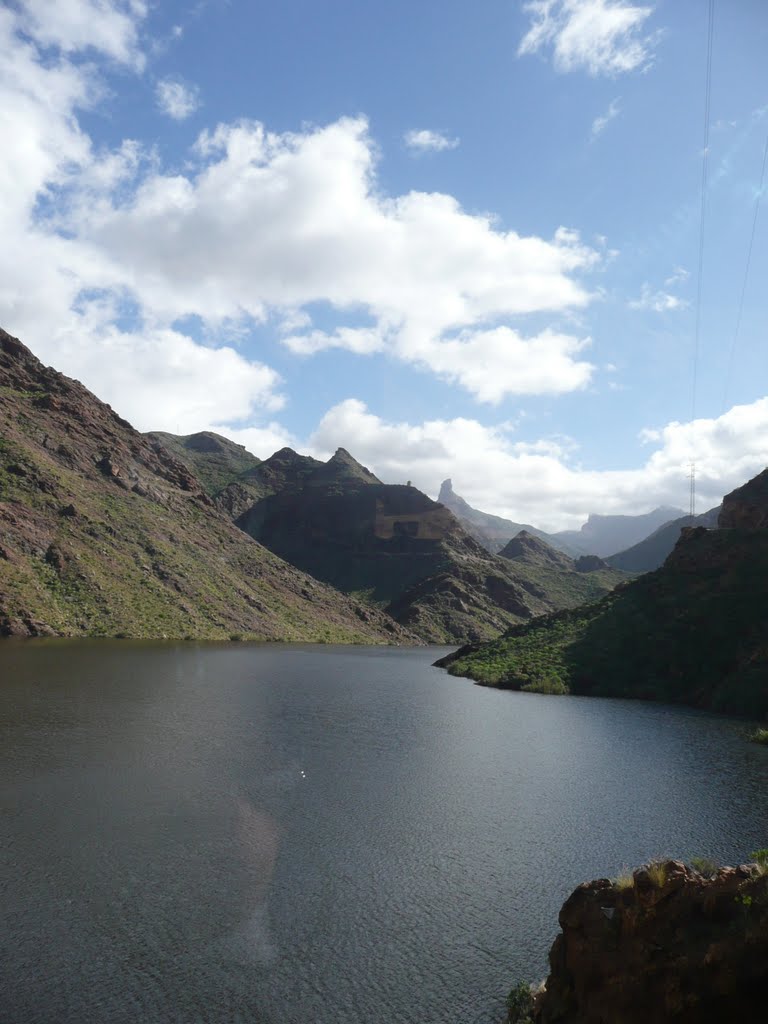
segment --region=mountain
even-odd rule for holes
[[[0,635],[32,635],[226,638],[236,634],[263,639],[374,642],[419,642],[381,611],[348,598],[302,573],[238,530],[227,515],[217,509],[190,467],[201,468],[210,488],[216,486],[216,473],[243,472],[257,460],[211,434],[182,439],[183,463],[155,438],[142,435],[80,384],[43,365],[21,342],[0,329]]]
[[[552,605],[558,608],[570,608],[598,599],[629,578],[626,573],[612,568],[595,556],[582,556],[575,560],[564,553],[554,548],[540,537],[523,530],[501,550],[500,556],[512,562],[516,575],[541,594],[545,594]]]
[[[245,449],[245,447],[217,434],[205,431],[183,436],[157,431],[146,434],[150,439],[158,441],[197,477],[207,493],[212,496],[233,481],[247,476],[248,472],[260,464],[260,460]]]
[[[283,558],[336,588],[371,601],[430,642],[450,642],[469,637],[486,637],[551,605],[529,594],[505,562],[490,555],[465,532],[452,513],[410,485],[385,485],[341,448],[324,464],[284,448],[251,472],[251,481],[264,489],[264,496],[236,519],[240,527]]]
[[[637,516],[617,515],[591,514],[579,530],[562,531],[552,535],[552,540],[569,546],[579,554],[594,554],[603,557],[622,551],[640,542],[661,526],[684,515],[682,510],[672,507],[659,507],[649,512]]]
[[[546,616],[510,630],[496,641],[463,649],[440,662],[453,674],[469,676],[485,684],[509,688],[660,700],[757,717],[768,716],[768,641],[765,630],[768,605],[768,469],[724,499],[717,531],[698,527],[685,529],[662,567],[621,586],[595,604]]]
[[[634,573],[641,573],[651,571],[661,566],[673,549],[683,529],[693,526],[702,526],[708,528],[716,528],[721,505],[693,518],[688,515],[664,524],[643,540],[628,549],[606,557],[606,562],[612,567]]]
[[[475,509],[453,491],[451,479],[447,479],[442,483],[437,501],[452,511],[469,533],[491,553],[497,553],[515,536],[522,530],[534,536],[540,537],[559,550],[576,553],[568,544],[558,541],[554,535],[550,535],[528,524],[521,524]]]
[[[574,560],[564,553],[549,544],[539,536],[535,535],[523,528],[519,533],[512,538],[498,553],[503,557],[515,561],[519,564],[529,564],[555,568],[568,572],[574,571]]]
[[[341,448],[324,464],[285,448],[247,473],[249,483],[263,495],[236,518],[236,524],[285,560],[342,591],[373,603],[428,642],[457,642],[494,636],[511,624],[551,610],[583,601],[586,592],[599,597],[623,575],[613,572],[611,582],[596,581],[570,594],[554,568],[545,581],[527,568],[491,554],[467,532],[451,511],[410,485],[387,485]],[[569,564],[568,576],[576,576]]]

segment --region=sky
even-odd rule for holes
[[[434,498],[444,478],[475,507],[547,529],[577,528],[592,512],[640,514],[660,504],[688,508],[690,463],[695,462],[698,512],[768,465],[768,215],[764,171],[768,132],[768,4],[763,0],[475,0],[390,0],[386,5],[357,0],[192,0],[8,0],[0,6],[0,324],[50,365],[81,381],[141,430],[219,431],[264,459],[284,444],[323,459],[342,445],[386,482],[412,482]]]

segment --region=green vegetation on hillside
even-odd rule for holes
[[[768,531],[736,530],[707,531],[700,528],[684,537],[664,567],[618,588],[596,604],[544,617],[514,628],[496,641],[459,651],[442,662],[452,674],[468,676],[483,684],[518,689],[566,688],[573,693],[661,700],[760,717],[768,714],[768,637],[764,626],[768,618]]]
[[[261,460],[239,445],[219,435],[208,432],[182,436],[156,431],[145,435],[159,442],[188,468],[201,483],[208,494],[212,497],[229,484],[247,479],[250,472],[260,465]]]

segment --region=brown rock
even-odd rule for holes
[[[534,1024],[721,1024],[725,1021],[755,1021],[763,1019],[764,991],[768,958],[768,879],[753,864],[720,870],[714,878],[706,879],[677,860],[647,866],[635,872],[633,887],[618,889],[605,879],[579,886],[564,904],[560,915],[561,931],[550,951],[550,973],[544,993],[536,1001]]]

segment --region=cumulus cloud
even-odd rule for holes
[[[83,332],[81,320],[56,333],[55,342],[57,358],[65,362],[71,375],[84,379],[102,400],[109,402],[139,430],[159,429],[184,434],[205,429],[212,423],[249,418],[255,406],[272,412],[282,407],[284,399],[275,391],[280,379],[273,369],[249,361],[231,347],[209,348],[174,330],[145,328],[137,332],[120,331],[111,325],[103,325],[98,334],[100,358],[98,363],[93,361],[92,335]]]
[[[81,236],[72,226],[86,209],[94,216],[134,190],[136,178],[153,160],[135,140],[125,140],[112,150],[97,149],[78,123],[78,112],[94,107],[105,88],[91,60],[94,51],[137,68],[143,63],[137,48],[144,3],[97,0],[65,0],[54,5],[32,1],[0,9],[0,124],[6,147],[0,173],[0,324],[22,338],[44,360],[80,379],[139,425],[201,430],[201,423],[230,421],[272,411],[282,404],[277,373],[216,342],[216,332],[208,334],[205,346],[151,313],[129,288],[130,276],[101,244]]]
[[[165,78],[158,82],[156,88],[156,99],[159,109],[165,114],[175,120],[184,120],[193,114],[198,109],[200,104],[198,90],[175,79]]]
[[[304,355],[335,347],[362,354],[383,351],[455,381],[483,401],[532,390],[537,379],[550,394],[582,386],[591,373],[591,365],[577,357],[584,340],[546,333],[529,336],[505,321],[532,313],[559,313],[588,304],[591,295],[577,279],[579,272],[591,270],[600,258],[573,230],[559,229],[550,240],[499,230],[488,215],[468,214],[451,195],[415,192],[393,197],[382,196],[376,177],[375,148],[363,118],[344,118],[332,124],[298,133],[274,134],[255,121],[223,125],[201,135],[195,147],[197,168],[186,175],[146,174],[127,202],[81,208],[71,226],[83,240],[107,252],[126,284],[155,317],[169,319],[194,313],[208,322],[243,315],[262,321],[274,310],[294,313],[314,303],[327,304],[342,321],[336,330],[320,330],[309,320],[303,330],[286,332],[285,346]],[[496,359],[493,389],[479,382],[473,352]],[[359,321],[362,310],[370,322],[365,328],[343,323],[347,314]]]
[[[344,118],[325,126],[277,135],[253,120],[220,125],[200,135],[182,172],[166,173],[157,154],[128,139],[112,150],[98,150],[79,123],[80,112],[96,105],[105,86],[94,65],[81,56],[98,51],[111,60],[140,67],[139,32],[146,10],[142,0],[64,0],[49,23],[44,21],[42,0],[29,0],[17,8],[0,10],[0,42],[8,58],[0,68],[0,123],[8,152],[0,173],[0,222],[6,243],[0,256],[0,313],[5,323],[35,347],[51,350],[51,340],[74,325],[91,341],[92,361],[98,370],[100,347],[116,329],[153,331],[173,366],[174,340],[184,333],[178,324],[197,321],[212,353],[226,325],[268,323],[289,350],[307,356],[335,346],[363,356],[382,352],[466,389],[480,401],[498,402],[508,395],[563,392],[583,387],[594,370],[583,354],[587,339],[523,322],[531,313],[555,319],[587,304],[592,296],[580,279],[601,259],[573,230],[559,229],[548,239],[502,229],[490,215],[466,212],[452,195],[418,192],[386,196],[377,176],[377,149],[364,118]],[[184,85],[164,79],[157,95],[171,117],[187,115],[194,98]],[[331,314],[320,325],[312,319],[318,305]],[[222,365],[236,369],[222,353]]]
[[[404,139],[406,146],[413,151],[419,153],[434,151],[442,151],[457,148],[460,140],[456,138],[451,138],[440,132],[426,129],[410,130],[405,134]]]
[[[141,0],[31,0],[20,0],[18,7],[21,29],[44,47],[55,47],[65,54],[94,50],[118,62],[140,69],[144,64],[144,57],[139,47],[139,26],[147,11],[147,4]]]
[[[427,421],[422,423],[388,422],[372,412],[358,399],[349,399],[328,410],[310,439],[306,450],[325,459],[340,445],[352,446],[352,453],[386,482],[404,482],[407,478],[431,495],[437,495],[441,481],[451,476],[456,490],[475,507],[520,522],[527,522],[551,530],[579,527],[591,512],[634,514],[662,505],[687,507],[689,464],[695,457],[700,511],[717,505],[723,495],[768,465],[768,397],[748,405],[737,406],[715,419],[701,419],[688,423],[673,422],[656,431],[645,431],[642,439],[654,449],[638,469],[622,471],[588,471],[578,465],[576,448],[568,438],[543,439],[532,442],[517,441],[511,424],[488,426],[467,418]]]
[[[616,75],[648,67],[651,60],[656,39],[654,35],[644,33],[645,23],[654,9],[649,6],[641,6],[622,0],[532,0],[523,6],[531,18],[531,25],[518,47],[518,55],[531,54],[543,50],[551,50],[555,69],[560,72],[585,71],[592,75]]]
[[[592,139],[599,137],[603,132],[609,123],[617,117],[621,110],[619,98],[611,101],[608,108],[603,115],[599,116],[593,121],[591,129],[591,135]]]

